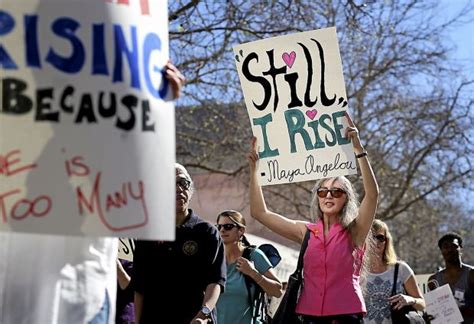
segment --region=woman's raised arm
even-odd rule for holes
[[[364,187],[364,196],[360,205],[359,212],[355,222],[355,230],[353,233],[353,241],[356,246],[362,246],[365,242],[367,236],[371,228],[373,220],[374,220],[378,202],[379,188],[373,171],[369,161],[367,153],[364,149],[360,141],[358,131],[348,113],[345,114],[349,125],[346,131],[346,135],[352,142],[361,173]]]
[[[276,233],[284,237],[300,244],[302,243],[306,229],[307,222],[292,220],[276,213],[272,212],[267,209],[262,190],[258,182],[257,171],[257,166],[259,158],[256,150],[257,142],[256,138],[254,137],[251,143],[251,149],[247,157],[249,165],[250,176],[249,187],[250,211],[251,216]]]

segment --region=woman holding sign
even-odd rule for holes
[[[307,231],[311,232],[304,258],[304,283],[295,312],[302,315],[304,323],[331,323],[335,321],[342,323],[361,323],[366,310],[359,281],[363,258],[366,246],[366,240],[376,212],[379,189],[365,150],[360,141],[358,131],[348,114],[345,114],[349,125],[344,133],[352,142],[362,175],[365,194],[359,206],[354,188],[348,179],[342,176],[318,180],[314,186],[311,204],[311,215],[315,223],[292,220],[267,209],[261,187],[258,183],[257,169],[258,155],[256,149],[256,138],[252,142],[252,149],[248,156],[250,171],[249,191],[251,215],[271,230],[295,242],[301,244]]]

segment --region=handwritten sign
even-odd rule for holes
[[[424,296],[426,303],[426,310],[428,314],[435,318],[430,322],[433,324],[443,324],[458,323],[463,322],[463,318],[454,298],[451,290],[448,284],[446,284],[432,291],[426,293]]]
[[[119,238],[118,254],[118,258],[121,259],[129,261],[133,261],[133,259],[135,248],[135,243],[133,239],[129,238]]]
[[[163,69],[168,59],[167,1],[127,0],[23,0],[19,6],[17,0],[1,0],[0,8],[0,230],[70,235],[110,236],[168,240],[174,240],[174,195],[175,170],[174,111]]]
[[[356,173],[357,171],[352,144],[344,136],[346,121],[344,115],[347,108],[347,99],[335,27],[319,30],[300,33],[267,39],[239,45],[234,47],[235,60],[254,136],[258,138],[260,162],[259,166],[260,184],[265,185],[296,182]]]
[[[415,274],[417,284],[421,292],[424,294],[428,291],[428,283],[429,277],[433,274]]]

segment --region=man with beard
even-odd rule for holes
[[[187,170],[181,164],[176,164],[176,237],[174,242],[154,241],[137,241],[134,257],[134,273],[132,279],[135,290],[135,311],[137,323],[174,323],[178,324],[199,323],[204,323],[211,319],[216,323],[214,310],[218,297],[223,290],[226,278],[226,269],[224,249],[219,233],[215,227],[198,216],[188,207],[193,191],[193,182]]]
[[[437,272],[428,279],[428,287],[430,291],[448,283],[464,319],[464,323],[474,324],[474,268],[462,262],[462,253],[463,241],[461,236],[453,231],[444,235],[439,239],[438,244],[445,263],[445,268]]]

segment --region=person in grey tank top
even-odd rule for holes
[[[440,270],[431,276],[428,281],[428,288],[430,291],[449,283],[451,290],[463,316],[465,323],[474,324],[474,267],[462,262],[462,253],[463,241],[461,236],[453,231],[444,235],[439,239],[438,244],[445,263],[445,268]]]

